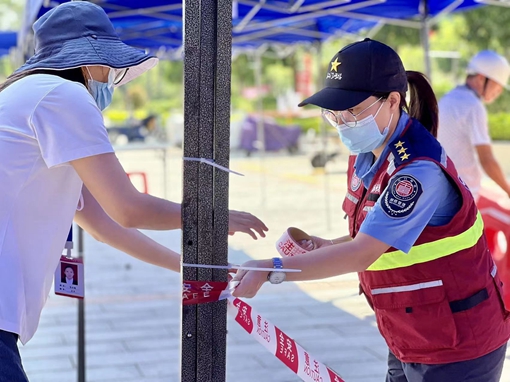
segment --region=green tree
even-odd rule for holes
[[[461,39],[467,40],[474,50],[492,49],[509,56],[510,54],[510,47],[508,43],[510,39],[510,29],[507,27],[510,22],[510,8],[506,7],[486,6],[464,13],[463,15],[467,28],[460,32]]]
[[[467,64],[469,58],[479,50],[490,49],[510,58],[510,47],[508,43],[510,39],[510,29],[506,27],[510,22],[510,8],[506,7],[486,6],[462,14],[467,27],[459,31],[461,41],[468,41],[469,55],[464,63]],[[510,112],[510,94],[506,91],[492,104],[488,106],[489,112]]]
[[[25,0],[0,0],[0,30],[17,30],[21,27],[23,10],[24,10]]]
[[[420,30],[418,29],[393,25],[384,25],[377,33],[374,37],[375,39],[393,47],[397,52],[399,49],[399,47],[406,45],[420,45]]]

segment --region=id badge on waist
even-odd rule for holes
[[[58,264],[55,274],[54,287],[55,285],[55,294],[75,298],[84,299],[84,273],[83,260],[80,258],[75,258],[67,257],[62,255]]]

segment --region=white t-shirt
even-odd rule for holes
[[[438,140],[445,149],[448,156],[452,159],[459,174],[463,181],[467,184],[475,198],[478,196],[481,184],[482,172],[475,147],[481,145],[486,145],[492,143],[488,131],[488,125],[487,112],[485,106],[475,93],[466,86],[458,86],[443,97],[439,102],[439,117]]]
[[[103,117],[93,98],[83,85],[51,75],[36,74],[19,80],[0,92],[0,189],[0,329],[18,334],[22,343],[26,343],[34,334],[38,325],[41,311],[51,288],[53,276],[65,243],[81,193],[82,181],[68,161],[99,154],[113,152],[103,121]]]

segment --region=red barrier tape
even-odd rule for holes
[[[229,313],[235,317],[235,321],[258,342],[281,361],[305,382],[345,382],[338,374],[320,362],[291,338],[256,311],[248,304],[241,300],[232,296],[227,282],[187,281],[183,282],[183,305],[190,305],[228,299],[229,303]]]

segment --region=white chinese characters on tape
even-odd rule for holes
[[[291,338],[256,311],[248,304],[243,301],[232,296],[227,282],[200,281],[183,281],[182,301],[183,305],[190,305],[228,299],[229,305],[229,312],[235,316],[236,322],[269,351],[281,361],[305,382],[344,382],[340,376],[312,356]]]
[[[235,316],[235,320],[253,337],[269,351],[274,355],[305,382],[344,382],[344,380],[336,373],[316,359],[292,339],[257,312],[253,310],[251,306],[241,300],[231,296],[228,298],[229,302],[229,312]]]
[[[182,300],[183,305],[192,305],[196,304],[216,301],[224,299],[230,294],[228,282],[202,281],[183,281]]]

